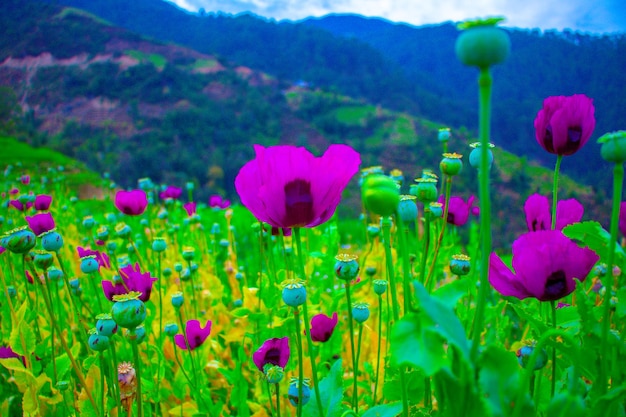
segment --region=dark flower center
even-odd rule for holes
[[[455,221],[455,214],[451,212],[448,212],[447,222],[450,224],[456,224]]]
[[[579,149],[581,145],[582,131],[581,127],[575,126],[568,129],[567,139],[563,153],[565,155],[569,155],[575,153]]]
[[[285,210],[290,226],[303,226],[309,223],[313,220],[313,198],[311,194],[311,183],[301,179],[297,179],[286,184],[284,188],[285,194]]]
[[[264,357],[263,365],[269,363],[276,366],[279,366],[281,353],[280,350],[281,349],[273,348],[267,351]]]
[[[190,344],[190,348],[193,349],[201,345],[202,345],[203,341],[200,335],[195,335],[193,339],[193,342],[190,341],[189,344]]]
[[[546,226],[543,221],[540,222],[536,219],[535,218],[532,222],[532,228],[531,226],[532,231],[536,231],[547,230]]]
[[[564,270],[560,270],[555,272],[548,276],[545,283],[543,300],[547,300],[551,301],[559,299],[566,295],[567,291],[566,278]]]

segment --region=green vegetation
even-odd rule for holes
[[[151,64],[159,70],[163,70],[167,63],[167,59],[163,56],[159,54],[151,53],[145,53],[141,51],[135,50],[125,50],[124,53],[134,59],[135,59],[141,63],[145,63],[147,62]]]

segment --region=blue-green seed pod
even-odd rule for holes
[[[105,336],[110,337],[118,331],[118,326],[116,322],[115,322],[110,314],[101,314],[96,317],[97,320],[96,325],[96,329],[99,334]]]
[[[81,261],[80,268],[83,273],[88,274],[92,273],[97,272],[99,268],[99,264],[94,255],[90,255],[82,258],[81,257]]]
[[[137,344],[139,344],[145,341],[146,339],[146,330],[144,325],[142,324],[131,330],[128,330],[126,336],[130,339],[135,338]]]
[[[352,313],[353,319],[360,324],[366,321],[370,315],[369,304],[365,303],[358,302],[353,304]]]
[[[166,323],[164,327],[164,333],[168,336],[172,337],[176,335],[178,332],[179,328],[177,324],[175,323]]]
[[[145,320],[147,313],[145,305],[142,301],[138,299],[140,293],[136,292],[131,292],[127,294],[118,296],[114,296],[114,303],[111,310],[111,314],[116,323],[120,326],[127,329],[134,329]]]
[[[182,272],[183,268],[182,264],[180,263],[175,263],[174,266],[175,271],[179,273]]]
[[[98,334],[93,328],[91,332],[90,330],[90,335],[88,340],[88,344],[91,349],[97,352],[102,352],[109,348],[110,342],[109,337],[102,335]]]
[[[113,241],[109,241],[108,243],[107,241],[106,247],[107,253],[110,255],[112,255],[116,253],[118,247],[117,242]]]
[[[459,276],[463,276],[469,274],[470,270],[470,259],[468,256],[461,254],[456,254],[458,255],[453,255],[449,265],[452,273]]]
[[[63,381],[59,381],[56,383],[56,387],[59,391],[64,392],[68,390],[70,386],[70,382],[66,380],[61,380]]]
[[[441,142],[448,142],[451,137],[451,132],[450,128],[439,128],[438,131],[438,140]]]
[[[463,163],[461,159],[462,155],[455,153],[444,153],[443,158],[440,163],[440,168],[442,173],[446,175],[451,176],[458,175],[461,171],[463,167]]]
[[[50,267],[47,272],[48,274],[48,278],[53,281],[58,282],[63,278],[63,271],[55,267]]]
[[[36,267],[42,270],[46,270],[51,266],[52,266],[54,260],[52,254],[48,252],[41,251],[37,251],[34,256],[34,263]]]
[[[368,235],[372,238],[374,238],[380,235],[381,230],[379,226],[377,225],[371,224],[367,226],[367,231]]]
[[[469,145],[473,149],[470,153],[469,158],[470,165],[476,169],[479,169],[481,165],[482,153],[481,144],[480,142],[476,142]],[[490,170],[494,160],[493,153],[491,149],[495,146],[490,142],[488,152],[488,167]]]
[[[237,299],[233,301],[233,307],[238,308],[242,306],[243,305],[243,301],[241,299]]]
[[[26,227],[21,227],[8,232],[0,240],[0,245],[13,253],[22,254],[29,252],[36,244],[36,237],[34,233]]]
[[[345,281],[351,281],[357,277],[360,269],[356,256],[348,254],[340,254],[335,257],[336,261],[334,269],[337,277]]]
[[[367,276],[371,278],[372,277],[377,273],[377,271],[376,267],[372,266],[367,266],[365,270]]]
[[[61,235],[54,229],[50,231],[45,232],[41,235],[42,241],[42,247],[48,251],[57,252],[63,247],[64,241]]]
[[[187,247],[183,247],[182,254],[183,259],[187,261],[193,260],[195,256],[195,250],[193,247],[185,246]]]
[[[415,180],[418,184],[413,188],[411,190],[411,195],[415,195],[417,198],[417,200],[425,204],[436,201],[438,197],[437,181],[435,178],[423,177]]]
[[[7,291],[11,299],[15,298],[17,295],[17,291],[15,287],[11,285],[10,285],[8,286],[7,287]]]
[[[501,19],[495,18],[483,21],[465,22],[462,33],[457,39],[455,46],[455,50],[457,57],[464,65],[477,67],[481,69],[486,69],[493,65],[504,62],[510,54],[511,44],[509,36],[506,32],[496,26]]]
[[[164,267],[162,274],[163,272],[163,277],[168,278],[172,275],[173,272],[171,268],[167,267],[165,269]]]
[[[298,406],[299,396],[299,387],[297,378],[294,382],[293,378],[288,389],[288,397],[290,402],[292,406]],[[305,382],[302,387],[302,406],[306,405],[309,401],[311,396],[311,392],[310,387]]]
[[[388,285],[388,281],[384,280],[378,279],[373,281],[373,285],[374,291],[377,295],[381,295],[385,293],[387,289]]]
[[[623,164],[626,160],[626,130],[622,130],[602,135],[598,140],[601,145],[601,154],[602,158],[609,162],[620,164]]]
[[[115,231],[117,236],[121,238],[126,238],[131,235],[130,234],[132,230],[131,229],[127,224],[123,223],[118,223],[115,227]]]
[[[521,347],[516,353],[520,366],[526,367],[534,350],[534,346],[532,344]],[[534,365],[534,370],[538,370],[542,368],[547,364],[548,358],[547,352],[543,348],[538,356]]]
[[[436,203],[434,202],[429,204],[429,209],[431,214],[433,218],[439,218],[443,216],[443,205],[440,203]]]
[[[176,309],[178,309],[183,305],[184,301],[184,297],[182,292],[176,292],[172,294],[171,298],[171,302],[172,306]]]
[[[281,382],[284,377],[284,369],[279,366],[268,363],[264,365],[264,373],[266,377],[267,382],[271,384],[277,384]],[[296,395],[297,397],[297,392]]]
[[[416,221],[418,216],[418,209],[415,203],[416,196],[412,196],[402,195],[398,207],[398,212],[400,219],[405,223],[411,223]]]
[[[152,250],[155,252],[162,252],[166,250],[167,248],[167,244],[164,238],[155,238],[152,243]]]
[[[82,221],[82,224],[85,229],[89,230],[93,228],[95,224],[95,221],[93,217],[91,216],[85,216]]]
[[[282,298],[286,305],[293,307],[297,307],[305,303],[307,296],[306,289],[301,281],[294,279],[286,281],[283,285]]]

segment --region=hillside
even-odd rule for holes
[[[462,66],[454,57],[453,46],[459,31],[450,23],[418,27],[349,15],[339,15],[299,22],[278,22],[250,15],[231,16],[218,13],[192,14],[161,0],[55,0],[56,3],[83,8],[115,24],[157,39],[187,46],[204,53],[215,54],[222,59],[260,70],[280,79],[301,80],[398,111],[404,111],[458,128],[464,127],[475,133],[477,128],[475,71]],[[495,69],[493,133],[493,141],[500,146],[549,167],[554,163],[533,141],[533,119],[546,96],[584,93],[595,99],[598,123],[592,140],[606,132],[625,128],[626,116],[622,110],[626,105],[626,82],[622,68],[626,67],[626,35],[617,35],[600,37],[570,32],[540,32],[536,30],[510,30],[514,52],[509,60]],[[562,170],[580,181],[609,192],[610,176],[595,146],[590,146],[563,164]]]
[[[217,192],[233,196],[233,180],[239,169],[253,155],[252,143],[270,145],[280,143],[304,145],[319,153],[331,143],[348,143],[361,152],[364,166],[382,164],[386,170],[401,168],[409,182],[425,168],[437,169],[441,152],[436,133],[443,124],[409,112],[377,105],[363,98],[354,98],[339,92],[279,79],[257,70],[173,44],[154,41],[110,24],[84,12],[52,5],[16,2],[9,7],[4,2],[0,7],[2,22],[19,42],[5,41],[0,50],[0,86],[13,92],[23,114],[13,129],[18,137],[37,146],[47,146],[81,160],[96,172],[107,173],[122,187],[134,187],[140,177],[151,177],[155,182],[183,186],[186,181],[194,182],[200,199]],[[527,195],[537,191],[549,193],[550,172],[498,148],[494,170],[495,212],[499,219],[494,234],[498,245],[509,242],[525,227],[521,205]],[[591,189],[564,178],[562,197],[577,196],[597,218],[603,218],[606,209]],[[455,180],[453,192],[468,197],[475,189],[475,171],[469,167]],[[473,135],[466,129],[454,129],[450,149],[467,155]],[[347,192],[344,214],[355,218],[359,210],[359,191],[355,180]],[[75,33],[88,33],[91,42],[74,42]]]

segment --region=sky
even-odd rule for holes
[[[501,16],[505,17],[504,26],[528,29],[557,30],[569,29],[582,32],[601,33],[626,32],[626,0],[621,0],[168,0],[183,8],[195,13],[202,7],[208,13],[219,11],[230,14],[250,12],[263,17],[279,20],[299,20],[310,16],[318,17],[333,13],[352,13],[372,17],[379,17],[395,22],[409,23],[416,26],[441,23],[447,21],[457,22],[478,17]]]

